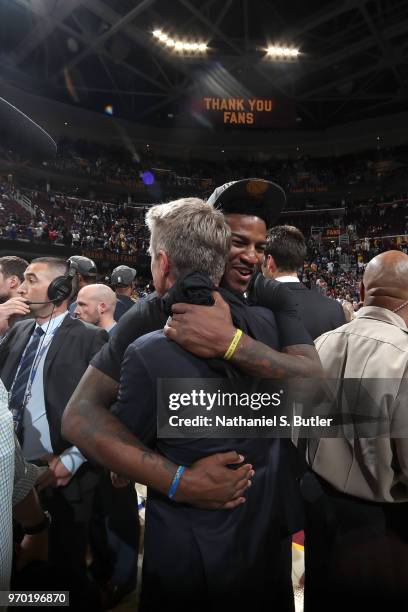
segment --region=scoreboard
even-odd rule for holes
[[[296,127],[296,111],[294,101],[290,99],[255,97],[225,97],[203,96],[193,101],[193,110],[207,122],[216,126],[222,125],[230,127],[245,128],[285,128]]]

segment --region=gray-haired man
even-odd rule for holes
[[[199,511],[191,507],[175,504],[165,496],[149,488],[146,521],[142,606],[144,610],[154,610],[165,600],[169,609],[221,609],[231,603],[236,610],[261,605],[265,597],[280,610],[293,610],[293,601],[290,574],[290,542],[286,530],[283,499],[297,503],[290,479],[286,478],[285,491],[281,486],[281,444],[279,440],[227,440],[221,439],[161,440],[156,438],[156,381],[161,378],[207,378],[217,376],[211,363],[192,355],[166,339],[162,331],[155,331],[140,338],[128,346],[122,367],[121,382],[115,413],[143,442],[156,448],[164,457],[177,465],[188,466],[204,457],[237,448],[255,468],[254,480],[246,503],[232,513]],[[151,234],[152,274],[157,292],[171,300],[172,289],[180,277],[192,272],[205,274],[216,286],[220,282],[229,250],[231,231],[222,213],[209,204],[194,198],[190,198],[154,207],[148,212],[147,221]],[[248,307],[226,290],[223,294],[240,313],[243,324],[275,350],[280,345],[274,316],[269,310]],[[180,480],[180,486],[189,485],[189,469]],[[195,294],[193,285],[188,294]],[[109,451],[105,456],[109,462]]]

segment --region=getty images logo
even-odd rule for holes
[[[249,393],[223,392],[219,390],[213,393],[204,391],[203,389],[197,390],[194,389],[189,392],[181,393],[170,393],[168,404],[170,410],[175,411],[181,408],[188,408],[195,407],[210,411],[215,407],[219,408],[232,407],[240,408],[245,407],[255,410],[259,410],[263,407],[275,407],[280,406],[283,393],[283,390],[273,393]]]

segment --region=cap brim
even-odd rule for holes
[[[267,225],[270,226],[276,221],[286,204],[286,196],[284,191],[278,184],[262,179],[251,178],[237,181],[230,183],[216,189],[208,201],[220,209],[226,214],[236,212],[258,216],[267,220]]]

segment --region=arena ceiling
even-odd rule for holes
[[[404,0],[337,0],[330,2],[318,0],[2,0],[0,4],[0,77],[29,91],[103,112],[110,105],[115,115],[155,125],[184,125],[186,103],[200,84],[231,95],[239,95],[242,91],[294,100],[296,105],[296,125],[300,128],[323,129],[337,124],[406,110],[408,95],[408,2]],[[158,28],[182,39],[207,41],[209,48],[207,53],[186,56],[170,51],[154,39],[151,32]],[[302,51],[297,61],[279,62],[265,59],[265,47],[272,42],[297,47]]]

